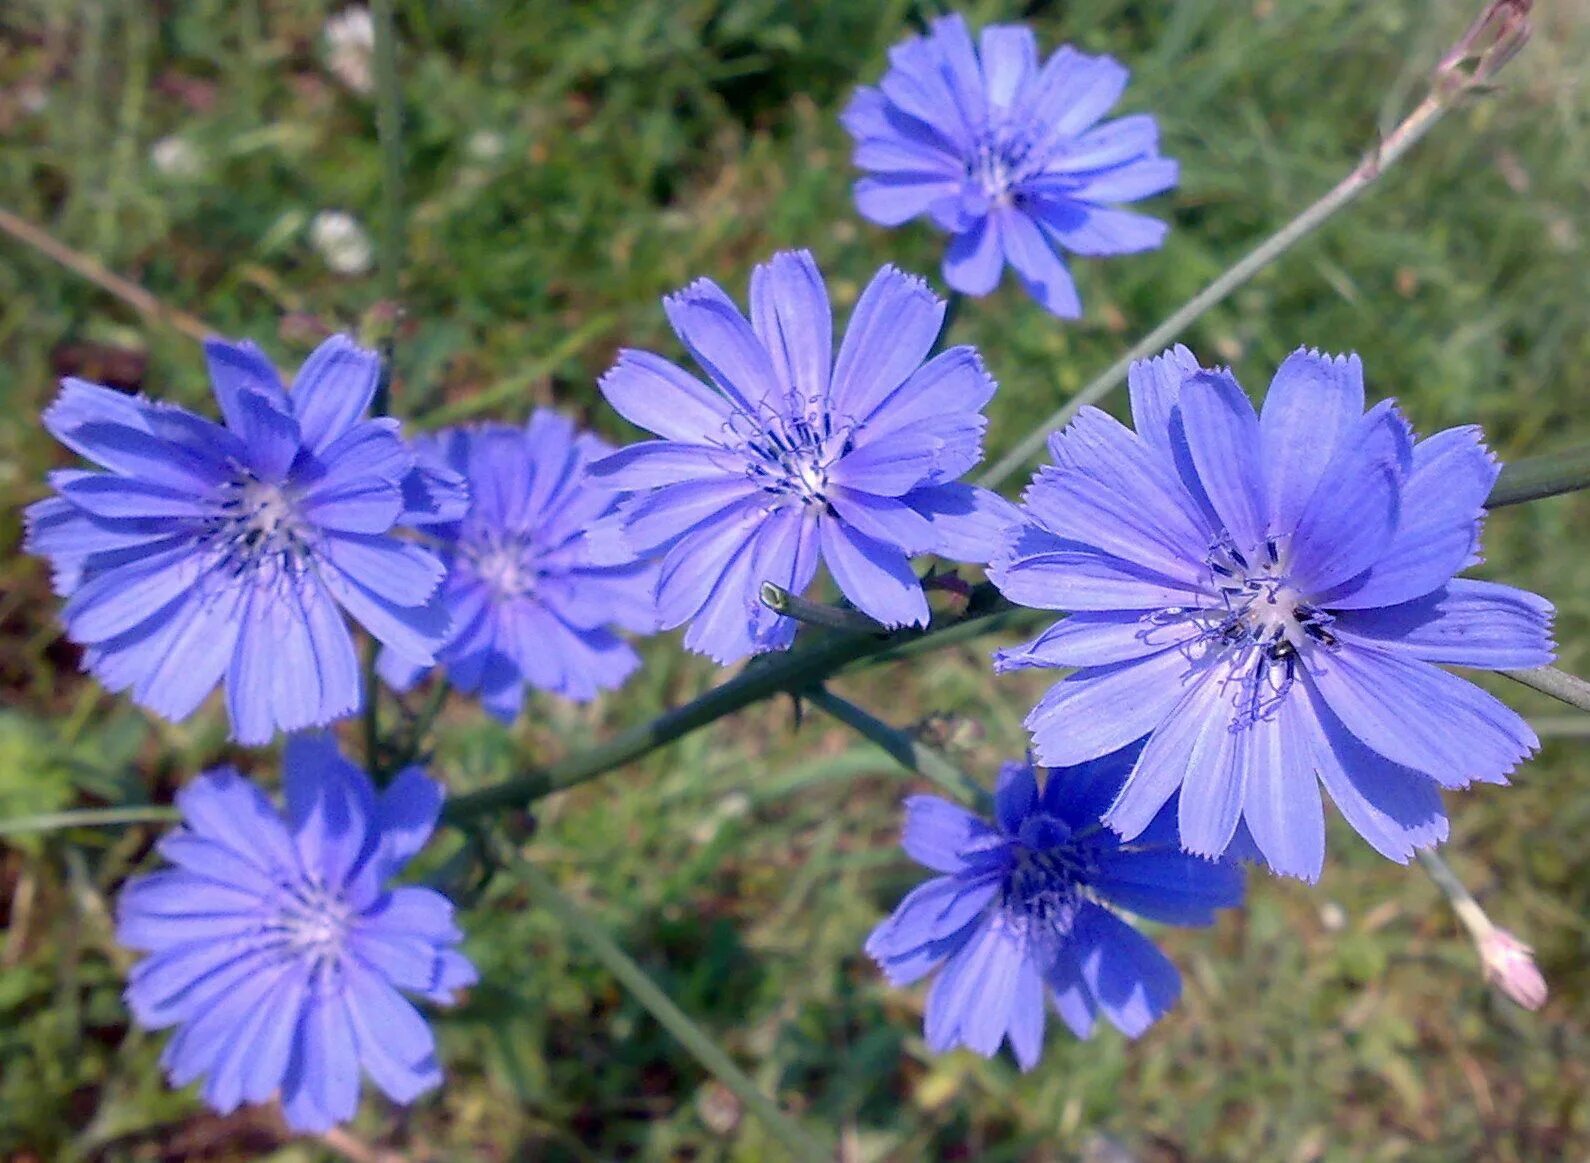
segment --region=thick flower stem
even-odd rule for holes
[[[856,610],[813,602],[794,594],[771,582],[764,582],[760,588],[759,597],[763,605],[774,612],[811,625],[857,633],[886,634],[888,629]]]
[[[973,779],[937,751],[921,743],[910,735],[878,719],[862,708],[821,687],[814,687],[803,695],[809,702],[878,745],[903,767],[932,781],[956,799],[985,812],[992,801],[989,793]]]
[[[585,942],[600,962],[673,1037],[683,1045],[707,1071],[728,1087],[795,1159],[817,1163],[830,1163],[835,1152],[812,1138],[769,1098],[689,1016],[685,1014],[584,908],[563,893],[544,872],[528,861],[516,860],[510,867],[533,891],[537,901]]]
[[[992,489],[1025,467],[1043,448],[1049,435],[1067,424],[1083,406],[1096,403],[1122,382],[1133,362],[1159,353],[1190,325],[1368,190],[1448,113],[1463,94],[1487,84],[1499,65],[1486,68],[1483,60],[1468,72],[1461,67],[1468,51],[1454,59],[1451,53],[1434,75],[1430,93],[1397,127],[1375,145],[1336,186],[1282,227],[1179,308],[1024,437],[980,477],[978,483]],[[1473,36],[1472,31],[1458,47],[1466,46]]]
[[[804,692],[855,663],[883,657],[936,635],[944,646],[1005,628],[1030,612],[1016,610],[987,584],[975,587],[965,616],[938,627],[900,630],[881,635],[838,632],[758,666],[753,666],[687,704],[544,769],[527,772],[449,801],[443,809],[443,820],[454,824],[501,809],[518,808],[547,794],[580,784],[651,752],[721,718],[775,695]]]
[[[1584,711],[1590,711],[1590,682],[1551,666],[1526,670],[1505,670],[1500,672],[1515,681]]]
[[[1583,489],[1590,488],[1590,446],[1583,446],[1556,453],[1538,455],[1505,465],[1487,503],[1488,509],[1521,503]]]

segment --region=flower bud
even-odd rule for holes
[[[1534,959],[1532,948],[1524,944],[1505,929],[1494,928],[1477,943],[1486,979],[1495,984],[1514,1002],[1528,1010],[1538,1010],[1545,1002],[1548,995],[1547,985]]]

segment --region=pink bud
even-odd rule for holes
[[[1494,983],[1512,1000],[1526,1009],[1537,1010],[1545,1003],[1548,993],[1547,985],[1533,957],[1533,950],[1504,929],[1495,928],[1478,943],[1486,979]]]

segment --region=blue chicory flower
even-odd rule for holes
[[[863,290],[835,359],[828,291],[809,253],[781,253],[752,274],[749,322],[720,288],[704,278],[664,301],[669,321],[713,386],[649,352],[625,351],[600,383],[604,395],[620,414],[664,439],[640,442],[592,464],[592,476],[612,489],[633,492],[608,525],[604,555],[661,559],[657,593],[662,628],[691,623],[684,644],[723,663],[791,644],[796,623],[764,607],[757,596],[764,580],[798,594],[810,584],[821,558],[855,607],[887,626],[924,625],[930,615],[921,584],[909,565],[910,556],[933,552],[958,561],[986,561],[1017,510],[994,494],[957,481],[981,459],[982,408],[996,388],[973,348],[957,346],[930,358],[946,309],[922,281],[885,266]]]
[[[1494,697],[1435,664],[1487,669],[1536,667],[1552,660],[1551,604],[1521,589],[1453,576],[1477,561],[1483,506],[1499,471],[1475,427],[1448,429],[1418,443],[1390,400],[1365,411],[1360,360],[1299,350],[1280,365],[1260,416],[1228,370],[1201,370],[1191,353],[1181,348],[1133,367],[1129,378],[1136,433],[1092,408],[1049,443],[1055,464],[1039,471],[1024,499],[1025,519],[989,572],[1002,593],[1021,605],[1075,612],[1028,644],[998,653],[996,669],[1078,667],[1044,696],[1027,719],[1041,763],[1077,763],[1147,735],[1148,742],[1105,821],[1130,840],[1180,787],[1180,830],[1189,851],[1224,853],[1242,823],[1273,870],[1315,880],[1324,861],[1320,781],[1350,824],[1378,851],[1399,863],[1448,834],[1439,788],[1498,782],[1539,743],[1526,722]]]
[[[289,394],[262,353],[250,343],[207,342],[205,348],[224,427],[183,409],[68,378],[43,421],[60,442],[108,471],[59,470],[50,479],[58,494],[29,508],[26,549],[52,560],[67,635],[86,649],[84,664],[110,691],[130,691],[134,701],[172,720],[186,719],[217,684],[224,681],[234,739],[263,745],[274,733],[324,724],[357,710],[361,697],[358,659],[339,606],[388,647],[420,663],[428,662],[448,623],[435,594],[444,569],[431,552],[393,537],[395,527],[456,518],[466,502],[460,479],[421,468],[392,420],[363,418],[381,373],[377,356],[340,336],[327,340],[306,360]]]
[[[228,767],[204,773],[177,796],[185,826],[163,838],[158,849],[175,866],[129,881],[118,901],[118,941],[148,954],[132,970],[125,998],[139,1025],[151,1029],[179,1026],[160,1059],[173,1087],[203,1079],[202,1098],[219,1113],[280,1096],[287,1124],[299,1132],[321,1132],[354,1116],[362,1071],[393,1100],[405,1104],[442,1082],[431,1029],[401,991],[445,1004],[477,979],[472,965],[455,947],[461,939],[449,900],[430,888],[386,884],[422,848],[435,826],[441,803],[441,787],[416,768],[406,769],[378,794],[367,775],[341,757],[329,736],[294,736],[284,751],[285,819],[253,784]]]
[[[953,289],[978,297],[997,287],[1006,262],[1044,308],[1063,318],[1081,315],[1080,300],[1062,253],[1104,257],[1158,248],[1168,228],[1159,220],[1116,207],[1175,187],[1178,163],[1158,154],[1158,124],[1147,114],[1099,122],[1124,92],[1129,72],[1109,56],[1090,56],[1066,45],[1041,63],[1033,31],[1017,24],[985,27],[976,46],[960,15],[935,19],[927,36],[910,38],[890,51],[891,67],[877,88],[860,87],[841,119],[856,142],[855,165],[869,173],[854,188],[860,214],[879,225],[895,226],[924,214],[953,237],[944,261],[944,279]]]
[[[593,562],[588,535],[593,524],[613,510],[620,497],[587,481],[586,466],[613,449],[550,410],[541,409],[522,428],[494,425],[449,430],[414,441],[420,461],[442,465],[466,479],[472,503],[463,521],[430,527],[448,570],[441,597],[452,618],[452,631],[436,657],[458,689],[478,693],[488,711],[507,722],[519,714],[525,686],[585,701],[622,684],[640,663],[635,651],[614,632],[613,626],[644,633],[656,629],[654,564],[602,565]],[[389,650],[381,658],[383,677],[404,690],[424,672]]]
[[[993,823],[936,796],[909,797],[902,846],[914,860],[940,875],[915,888],[872,933],[865,946],[894,986],[907,986],[939,968],[926,1003],[925,1032],[930,1049],[942,1053],[960,1044],[990,1058],[1007,1038],[1022,1070],[1032,1069],[1040,1057],[1046,1019],[1046,997],[1077,1037],[1089,1038],[1100,1013],[1130,1038],[1141,1034],[1176,1002],[1181,987],[1178,971],[1157,947],[1107,906],[1117,906],[1143,918],[1181,925],[1210,925],[1216,908],[1238,906],[1243,896],[1243,873],[1233,864],[1206,860],[1181,851],[1172,806],[1134,841],[1126,843],[1099,822],[1131,767],[1136,747],[1088,763],[1050,772],[1040,793],[1031,763],[1006,763],[999,774]]]

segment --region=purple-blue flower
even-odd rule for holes
[[[69,378],[43,421],[60,442],[108,471],[58,470],[49,477],[58,494],[29,508],[26,549],[51,559],[67,635],[86,649],[83,663],[103,685],[174,721],[184,719],[223,681],[234,739],[262,745],[276,732],[324,724],[357,710],[361,699],[359,666],[343,609],[392,651],[428,664],[448,624],[435,594],[444,568],[431,552],[392,536],[396,526],[456,518],[465,504],[462,482],[449,474],[420,468],[393,420],[363,418],[380,376],[379,358],[341,336],[326,340],[305,362],[288,394],[269,361],[251,344],[209,340],[204,347],[224,426],[185,410]]]
[[[856,182],[855,195],[860,214],[880,225],[895,226],[922,215],[953,236],[942,269],[949,286],[968,295],[982,296],[995,289],[1008,262],[1026,288],[1047,310],[1066,318],[1082,314],[1078,294],[1062,255],[1109,256],[1158,248],[1168,228],[1159,220],[1116,207],[1175,187],[1178,163],[1158,154],[1158,124],[1147,114],[1099,122],[1124,92],[1129,72],[1109,56],[1090,56],[1066,45],[1041,62],[1032,30],[1016,24],[984,27],[976,47],[964,20],[955,14],[933,21],[929,35],[909,39],[890,50],[891,67],[877,88],[860,87],[841,119],[856,142],[854,163],[870,175]]]
[[[365,774],[341,757],[329,736],[289,738],[284,754],[285,818],[253,784],[229,767],[206,772],[182,790],[177,800],[185,825],[160,841],[159,851],[175,866],[129,881],[118,902],[118,941],[148,954],[132,970],[125,998],[138,1024],[150,1029],[178,1026],[160,1059],[173,1087],[203,1079],[203,1101],[221,1113],[278,1096],[290,1128],[317,1133],[353,1117],[363,1072],[394,1101],[407,1104],[442,1081],[432,1031],[403,993],[446,1004],[477,979],[472,965],[455,947],[461,940],[450,901],[429,887],[386,885],[423,846],[436,825],[442,789],[417,768],[406,769],[378,794]]]
[[[614,631],[614,626],[642,633],[655,629],[655,567],[649,564],[603,565],[593,563],[588,535],[592,525],[613,510],[620,497],[587,481],[586,465],[613,450],[551,410],[537,410],[526,427],[491,425],[450,430],[414,442],[422,462],[442,464],[466,480],[472,504],[462,521],[431,527],[448,570],[441,597],[453,621],[450,636],[436,655],[455,687],[479,694],[488,711],[508,722],[519,713],[525,686],[581,701],[620,685],[640,663],[637,654]],[[424,673],[389,651],[382,658],[383,676],[402,690]]]
[[[926,1000],[925,1033],[930,1049],[942,1053],[960,1044],[990,1058],[1007,1038],[1022,1070],[1031,1069],[1039,1060],[1049,1004],[1079,1038],[1088,1038],[1100,1013],[1125,1034],[1135,1038],[1175,1003],[1181,987],[1177,969],[1155,946],[1107,906],[1115,906],[1146,919],[1181,925],[1210,925],[1216,909],[1241,904],[1244,880],[1238,867],[1185,854],[1177,841],[1174,807],[1165,809],[1137,840],[1126,843],[1099,822],[1132,765],[1136,747],[1088,763],[1050,772],[1040,793],[1030,763],[1006,763],[999,774],[993,823],[936,796],[908,798],[902,845],[911,858],[939,875],[915,888],[872,933],[865,946],[894,986],[905,986],[940,968]]]
[[[987,561],[1016,510],[993,493],[957,481],[981,459],[982,408],[996,388],[973,348],[957,346],[930,358],[946,309],[922,281],[885,266],[862,292],[835,357],[828,291],[810,254],[789,251],[756,268],[751,279],[749,322],[719,286],[703,278],[664,301],[668,319],[710,384],[651,353],[625,350],[600,385],[618,413],[663,438],[633,445],[592,464],[595,481],[635,495],[623,503],[601,538],[611,558],[661,558],[656,595],[662,628],[691,623],[684,644],[723,663],[791,644],[796,623],[765,608],[757,596],[764,580],[800,594],[825,560],[840,590],[857,608],[886,626],[926,625],[930,611],[909,557],[932,552],[957,561]]]
[[[1552,661],[1551,604],[1521,589],[1453,576],[1478,561],[1482,511],[1499,469],[1474,427],[1448,429],[1418,443],[1391,400],[1365,411],[1360,360],[1299,350],[1280,365],[1259,415],[1228,370],[1201,370],[1190,351],[1179,348],[1133,367],[1129,379],[1136,433],[1094,408],[1049,443],[1055,464],[1040,470],[1023,500],[1026,516],[989,572],[1007,598],[1030,607],[1076,611],[1032,642],[997,654],[996,669],[1077,667],[1043,697],[1027,719],[1039,762],[1069,765],[1149,737],[1106,822],[1128,839],[1137,836],[1179,789],[1180,834],[1192,853],[1222,854],[1244,821],[1267,864],[1279,872],[1313,881],[1324,861],[1320,781],[1347,821],[1377,850],[1399,863],[1448,834],[1439,789],[1498,782],[1539,743],[1526,722],[1499,700],[1436,664],[1488,669],[1537,667]]]

